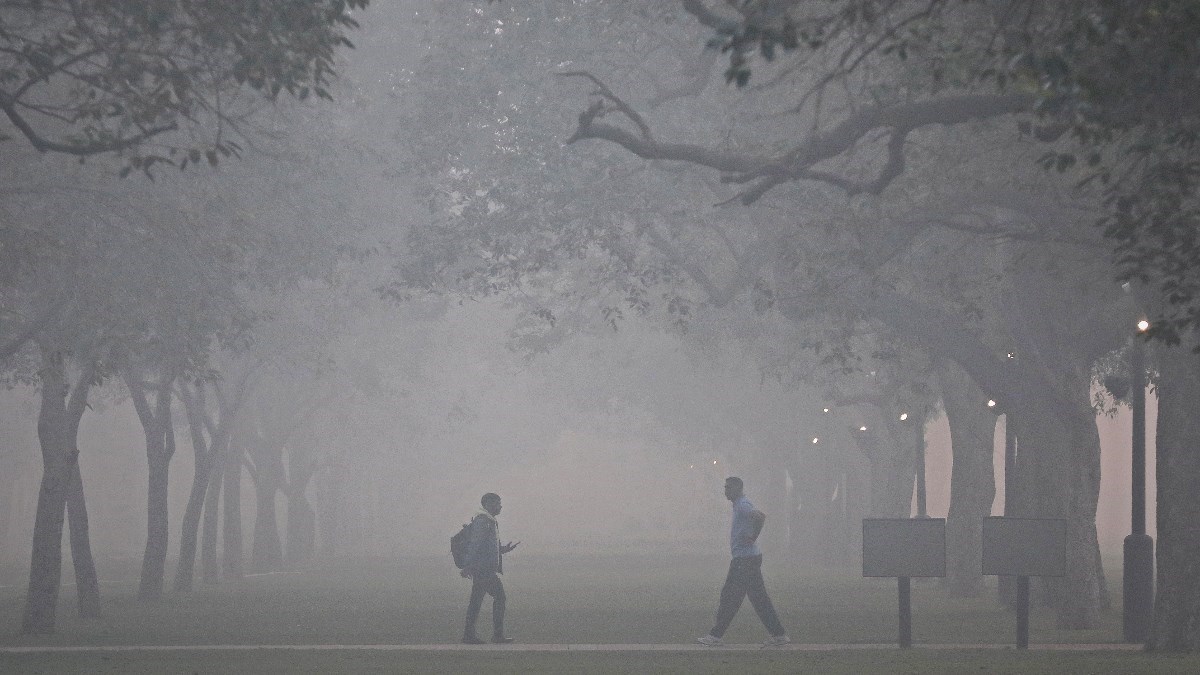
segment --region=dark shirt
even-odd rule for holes
[[[476,576],[492,576],[503,573],[498,532],[498,521],[488,513],[478,513],[472,521],[471,538],[466,562],[464,569]]]

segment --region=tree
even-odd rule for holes
[[[713,213],[704,206],[722,190],[683,173],[665,181],[612,155],[564,154],[546,139],[545,126],[556,124],[569,105],[551,79],[534,77],[536,64],[560,62],[577,48],[574,31],[602,18],[614,38],[640,21],[669,14],[670,9],[604,5],[593,18],[547,6],[482,17],[467,27],[454,26],[453,38],[438,34],[435,45],[454,45],[452,57],[457,63],[465,49],[487,49],[487,58],[471,62],[466,74],[453,73],[454,81],[477,77],[482,95],[465,106],[441,101],[449,86],[438,60],[412,80],[409,100],[427,102],[430,114],[405,117],[428,131],[413,138],[411,149],[424,176],[441,178],[427,187],[431,225],[413,229],[409,241],[412,253],[399,260],[397,281],[387,290],[397,298],[428,290],[479,297],[500,295],[529,309],[516,338],[531,350],[546,350],[590,319],[616,327],[625,316],[661,309],[666,323],[677,329],[693,324],[699,313],[719,313],[750,296],[761,297],[763,272],[776,241],[770,236],[776,213]],[[769,437],[781,420],[765,426],[759,442],[771,477],[782,480],[791,448]],[[648,54],[673,52],[654,40],[660,35],[632,41],[639,51],[632,55],[617,47],[611,54],[633,71]],[[503,73],[507,83],[494,99],[488,84]],[[573,38],[556,40],[559,25]],[[882,458],[895,447],[890,441],[877,455]],[[580,185],[596,185],[602,189],[580,189]],[[912,446],[912,433],[903,437]]]
[[[606,87],[598,85],[596,102],[582,115],[574,139],[597,138],[613,141],[644,158],[675,160],[711,167],[726,174],[726,180],[743,185],[742,202],[752,202],[790,181],[824,182],[852,195],[881,193],[905,172],[912,145],[906,142],[913,132],[931,124],[956,124],[975,118],[1025,114],[1020,127],[1039,140],[1059,143],[1042,154],[1043,165],[1074,173],[1080,184],[1099,183],[1097,219],[1115,256],[1112,277],[1146,280],[1151,297],[1142,299],[1155,315],[1156,336],[1175,340],[1192,325],[1194,276],[1194,171],[1185,153],[1195,135],[1194,6],[1184,2],[1093,2],[1080,7],[1037,3],[951,3],[935,1],[918,3],[835,2],[827,12],[814,12],[804,3],[753,3],[719,10],[702,1],[684,1],[683,8],[717,33],[716,43],[731,55],[727,79],[750,87],[749,56],[758,51],[769,61],[790,50],[791,57],[755,67],[756,75],[765,72],[763,90],[785,91],[778,85],[806,75],[808,83],[792,89],[790,113],[815,119],[816,129],[799,142],[758,143],[770,150],[711,149],[699,144],[661,143],[642,117]],[[882,160],[852,162],[851,150],[879,147]],[[841,122],[823,126],[815,114],[834,106],[843,110]],[[1171,514],[1170,503],[1182,495],[1160,489],[1160,509]],[[599,120],[608,113],[622,114],[632,123],[624,128]],[[1180,625],[1194,625],[1176,615],[1176,628],[1160,625],[1158,633],[1180,635]],[[1068,425],[1084,447],[1091,445],[1078,425]],[[1163,411],[1186,402],[1163,399]],[[835,83],[851,96],[838,96],[828,85]],[[1160,568],[1160,580],[1181,578]],[[1064,427],[1042,423],[1041,434]],[[870,93],[856,102],[856,92]]]
[[[1054,142],[1038,160],[1045,168],[1077,172],[1081,183],[1101,183],[1104,209],[1096,221],[1110,243],[1120,280],[1140,280],[1165,302],[1157,308],[1150,336],[1174,343],[1197,322],[1196,240],[1196,167],[1189,157],[1197,135],[1196,66],[1200,53],[1192,38],[1200,23],[1200,11],[1190,2],[1173,0],[1133,3],[1116,0],[1096,0],[1067,7],[1027,1],[954,3],[932,0],[915,3],[836,2],[826,12],[812,13],[799,2],[747,3],[732,13],[716,10],[701,0],[683,0],[684,9],[717,33],[713,43],[730,56],[726,79],[746,86],[755,51],[770,61],[785,51],[797,57],[784,70],[814,69],[820,77],[800,103],[829,84],[854,78],[872,82],[871,64],[910,60],[908,87],[933,96],[919,104],[934,123],[954,124],[962,90],[1013,99],[979,99],[985,114],[1036,113],[1035,124],[1026,119],[1020,127],[1040,140]],[[882,189],[903,169],[903,138],[913,126],[858,114],[841,125],[844,130],[891,127],[889,160],[874,185]],[[787,159],[801,162],[778,170],[797,170],[809,157],[798,146]],[[743,197],[753,199],[779,182],[765,179]],[[815,66],[818,55],[838,54],[836,67]],[[808,178],[838,182],[834,176],[814,174]]]
[[[640,49],[640,27],[602,57],[647,104],[632,105],[568,57],[578,40],[549,47],[548,63],[572,63],[570,74],[592,85],[595,96],[569,140],[596,138],[613,141],[640,157],[683,162],[683,170],[638,175],[642,195],[651,185],[670,184],[660,203],[637,197],[600,202],[600,208],[574,215],[586,172],[556,200],[546,191],[506,200],[474,154],[470,172],[450,173],[451,183],[472,184],[473,189],[445,188],[447,223],[424,231],[416,243],[435,251],[427,270],[449,272],[477,293],[536,288],[581,294],[573,285],[552,281],[551,269],[575,275],[601,271],[583,284],[594,298],[617,296],[616,307],[599,302],[608,316],[618,316],[621,306],[639,311],[663,292],[665,307],[688,310],[728,302],[740,292],[770,301],[799,323],[836,305],[959,363],[991,395],[1028,408],[1028,460],[1041,455],[1048,464],[1030,472],[1031,494],[1061,494],[1059,501],[1029,503],[1032,514],[1070,515],[1075,575],[1056,594],[1062,626],[1089,626],[1103,601],[1103,577],[1095,556],[1095,430],[1087,391],[1090,360],[1120,341],[1121,329],[1098,331],[1085,311],[1063,325],[1087,327],[1098,340],[1057,361],[1042,344],[1060,344],[1058,329],[1049,325],[1016,333],[1023,311],[961,293],[935,302],[917,301],[920,276],[947,264],[946,247],[933,237],[942,230],[1036,245],[1053,244],[1088,262],[1064,276],[1039,275],[1059,293],[1097,275],[1093,248],[1099,233],[1079,234],[1077,213],[1068,217],[1069,231],[1056,233],[1054,220],[1062,214],[1022,195],[1019,209],[1005,208],[1013,196],[988,195],[982,211],[949,199],[962,184],[916,199],[907,196],[929,192],[929,167],[943,158],[914,152],[908,140],[936,140],[936,126],[1032,111],[1038,97],[1022,92],[990,92],[932,82],[923,70],[933,57],[894,65],[895,58],[870,47],[866,56],[882,63],[876,70],[851,68],[825,81],[802,63],[768,72],[768,84],[738,96],[693,86],[685,109],[646,84],[649,66],[668,62],[658,44]],[[691,165],[718,169],[738,192],[708,200],[758,203],[770,191],[765,218],[721,212],[722,221],[700,209],[677,209],[673,219],[658,206],[719,194],[719,189],[683,189],[698,182]],[[519,5],[479,21],[488,32],[489,63],[503,60],[496,44],[544,29],[547,10]],[[504,177],[517,181],[521,144],[495,142],[496,154],[505,153]],[[613,32],[624,28],[622,6],[592,7]],[[842,41],[829,49],[857,49],[862,43],[844,27],[857,17],[838,14]],[[1010,266],[995,273],[1031,276],[1019,260],[1030,255],[1014,246]],[[721,139],[715,146],[661,141],[672,134]],[[1006,368],[1004,354],[1019,342],[1028,360],[1019,368]],[[615,194],[617,169],[593,169],[608,195]],[[521,123],[505,109],[493,115],[520,137]],[[798,144],[791,116],[817,129]],[[539,93],[537,105],[512,105],[513,111],[548,110],[549,95]],[[624,168],[607,149],[586,156]],[[705,269],[717,253],[730,253],[733,263]],[[562,204],[564,217],[546,217],[543,205]],[[544,163],[532,170],[555,177],[571,175],[566,168],[547,172]],[[796,93],[811,89],[823,96],[820,106]],[[461,244],[468,260],[483,249],[477,264],[465,263],[454,246]],[[572,261],[555,269],[552,255],[566,252]],[[983,306],[991,313],[991,326],[973,317]],[[534,85],[523,80],[507,92],[532,92]],[[543,306],[536,310],[553,322],[563,317]],[[908,259],[934,251],[919,269]],[[845,117],[832,125],[824,122],[831,109]],[[834,205],[847,194],[854,196],[847,210]],[[1055,430],[1071,429],[1071,438],[1054,440]],[[985,332],[1000,327],[1008,345]],[[677,19],[660,5],[654,18]],[[504,16],[503,38],[490,29]],[[1115,287],[1103,285],[1096,295],[1109,298]],[[657,106],[653,118],[637,109]],[[968,82],[980,79],[969,63]],[[800,264],[791,253],[807,248]],[[683,10],[698,11],[697,3],[683,3]],[[606,263],[588,266],[593,254]],[[746,247],[756,237],[767,246]],[[900,202],[907,216],[893,216]],[[1027,174],[1037,169],[1026,156]],[[942,282],[952,292],[965,287]],[[872,26],[889,37],[891,28]]]
[[[219,494],[224,459],[229,452],[231,430],[240,406],[244,381],[232,383],[233,393],[225,395],[218,381],[211,383],[198,378],[193,384],[180,383],[178,393],[186,412],[193,450],[195,467],[192,485],[181,526],[179,556],[173,588],[177,592],[189,592],[193,589],[195,564],[201,518],[210,493],[214,497]],[[216,410],[209,410],[207,392],[210,388],[216,401]],[[215,525],[215,514],[211,518]]]
[[[180,376],[200,374],[215,341],[237,342],[254,322],[239,293],[264,292],[302,276],[317,274],[348,248],[301,236],[301,231],[323,234],[321,218],[289,219],[287,214],[266,212],[257,194],[252,201],[263,217],[252,219],[253,209],[233,210],[236,200],[220,194],[221,180],[214,178],[206,183],[161,180],[159,185],[124,183],[116,192],[90,184],[78,174],[72,190],[91,195],[92,202],[65,208],[42,202],[28,212],[27,221],[56,208],[50,226],[38,223],[13,229],[38,235],[32,238],[37,247],[24,249],[24,268],[11,278],[6,294],[24,316],[44,315],[37,330],[19,330],[12,343],[54,334],[65,354],[87,355],[101,374],[123,373],[146,430],[151,489],[148,504],[148,534],[140,596],[149,599],[160,596],[167,545],[166,475],[174,444],[170,414],[173,382]],[[38,609],[39,615],[26,623],[30,632],[53,630],[53,617]],[[56,567],[35,564],[31,576],[56,574]],[[147,376],[157,381],[152,388],[158,403],[150,404],[145,393]],[[42,606],[44,598],[31,593],[31,606]],[[219,222],[198,222],[195,214],[203,214]],[[31,586],[49,587],[50,583],[31,578]],[[53,195],[62,188],[49,187],[46,194]],[[53,530],[54,520],[39,519]]]
[[[5,0],[0,5],[0,107],[12,129],[36,150],[81,157],[110,153],[121,156],[125,174],[134,169],[149,174],[158,163],[182,167],[203,161],[213,164],[242,150],[238,137],[257,99],[275,100],[282,92],[302,100],[312,95],[328,99],[337,48],[352,46],[344,33],[358,25],[351,14],[366,7],[370,0],[303,0],[296,2],[217,0],[189,3],[149,0],[113,3],[93,0]]]

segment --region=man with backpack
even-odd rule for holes
[[[499,575],[503,574],[502,555],[512,551],[521,542],[500,544],[497,519],[502,507],[500,496],[494,493],[486,493],[481,498],[482,509],[473,518],[470,525],[470,537],[462,567],[461,577],[472,579],[472,584],[462,642],[466,644],[485,644],[476,634],[475,627],[485,594],[492,596],[493,632],[491,642],[498,644],[512,643],[512,638],[506,637],[503,628],[506,599],[505,591]]]

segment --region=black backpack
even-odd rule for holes
[[[466,563],[471,536],[472,523],[468,523],[463,525],[461,530],[450,538],[450,545],[451,553],[455,566],[460,569],[464,568]]]

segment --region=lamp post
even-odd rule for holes
[[[927,507],[926,466],[926,449],[924,431],[923,415],[911,415],[907,413],[902,413],[899,418],[901,422],[912,422],[916,452],[915,456],[916,492],[916,500],[917,518],[928,518]]]
[[[986,406],[998,417],[1004,415],[1004,424],[1002,428],[1004,480],[1003,517],[1016,517],[1018,484],[1016,467],[1018,443],[1016,422],[1012,410],[998,405],[994,399],[988,399]],[[1011,608],[1017,609],[1019,595],[1017,577],[1009,576],[999,576],[997,590],[1000,601]],[[1006,362],[1015,362],[1018,354],[1011,350],[1005,353]]]
[[[1131,448],[1131,534],[1124,539],[1123,554],[1123,634],[1126,642],[1143,642],[1148,639],[1152,620],[1153,596],[1153,540],[1146,532],[1145,500],[1146,496],[1145,461],[1145,376],[1144,349],[1141,334],[1148,330],[1149,322],[1142,320],[1137,323],[1138,335],[1134,336],[1130,353],[1130,397],[1133,414]]]

